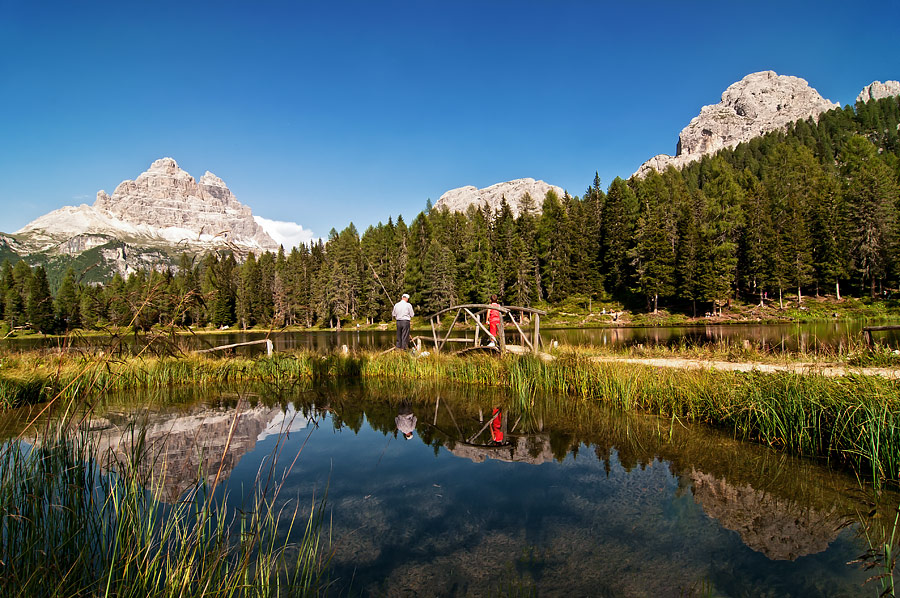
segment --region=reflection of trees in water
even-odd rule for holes
[[[582,587],[608,582],[610,563],[595,562],[597,546],[628,554],[682,580],[687,573],[672,570],[673,563],[660,556],[638,556],[637,538],[629,524],[655,515],[641,511],[642,505],[659,499],[661,485],[674,476],[679,492],[692,492],[694,501],[723,527],[737,531],[746,545],[772,559],[791,559],[823,550],[836,535],[836,527],[860,505],[845,492],[855,481],[806,461],[740,442],[699,425],[687,427],[668,419],[611,412],[594,402],[550,396],[536,397],[533,406],[502,391],[477,387],[447,389],[430,385],[392,383],[365,387],[319,387],[281,398],[314,417],[327,410],[335,428],[360,432],[367,425],[389,437],[396,434],[395,418],[402,401],[408,401],[419,420],[416,437],[439,453],[441,448],[477,463],[489,460],[544,463],[593,453],[616,484],[620,484],[625,472],[635,472],[633,479],[658,481],[649,489],[630,481],[627,490],[617,489],[616,503],[601,503],[604,509],[623,509],[597,516],[598,502],[581,494],[585,488],[604,484],[602,470],[598,479],[578,480],[559,494],[561,513],[548,519],[540,540],[515,535],[514,530],[486,536],[484,529],[492,529],[487,514],[477,512],[462,519],[457,506],[440,497],[450,489],[432,488],[380,489],[372,498],[349,496],[331,504],[349,518],[334,530],[341,539],[341,556],[353,564],[376,571],[391,561],[391,579],[402,574],[416,577],[420,589],[444,587],[447,571],[466,571],[462,564],[493,557],[520,549],[535,541],[548,556],[541,566],[546,584],[585,574],[565,559],[583,559],[597,569]],[[213,477],[224,450],[233,411],[225,407],[201,407],[149,421],[148,433],[170,474],[165,496],[177,497],[193,482],[200,467]],[[253,450],[261,433],[284,412],[282,407],[246,406],[227,455],[222,477],[227,476],[245,452]],[[590,531],[572,523],[592,520],[608,529],[622,528],[622,538],[598,540]],[[495,406],[502,411],[504,442],[494,444],[485,425],[491,422]],[[125,419],[108,416],[120,428],[103,430],[109,446],[122,446]],[[416,505],[398,522],[394,501],[407,501]],[[399,566],[390,555],[392,550],[409,551],[410,561]],[[467,573],[466,580],[490,581],[491,577]],[[421,554],[436,555],[423,564]]]
[[[615,413],[592,402],[550,397],[535,401],[535,407],[523,411],[509,396],[480,396],[469,388],[460,396],[448,391],[436,389],[433,395],[415,396],[414,409],[419,417],[418,436],[438,452],[442,446],[455,455],[480,463],[489,459],[537,464],[576,455],[582,445],[590,446],[608,474],[617,466],[628,472],[649,467],[662,460],[683,489],[691,489],[697,503],[723,526],[738,532],[747,546],[773,559],[790,559],[824,550],[837,535],[840,524],[853,516],[859,505],[845,492],[855,481],[811,461],[790,457],[759,446],[747,444],[699,425],[688,426],[662,418]],[[366,418],[374,428],[393,434],[395,405],[367,401],[363,404],[347,405],[336,421],[348,420],[361,423]],[[486,441],[485,423],[489,423],[492,406],[501,405],[508,428],[505,444],[497,445]]]

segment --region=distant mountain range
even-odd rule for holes
[[[12,235],[0,235],[0,260],[28,256],[32,262],[43,263],[58,274],[59,269],[73,265],[87,274],[86,281],[101,281],[117,272],[125,276],[138,269],[163,268],[172,264],[180,253],[198,254],[217,249],[230,249],[243,256],[250,252],[277,251],[279,245],[260,222],[272,222],[255,218],[249,207],[240,203],[220,178],[208,171],[197,181],[171,158],[162,158],[154,162],[134,180],[126,180],[118,185],[111,196],[101,189],[93,205],[66,206],[38,218]]]
[[[45,264],[52,282],[69,266],[74,266],[85,282],[105,280],[117,272],[124,276],[139,269],[164,268],[174,264],[180,253],[198,254],[217,249],[230,249],[239,255],[278,250],[276,225],[283,224],[253,216],[250,207],[240,203],[222,180],[208,171],[197,181],[171,158],[161,158],[134,180],[124,180],[110,195],[100,190],[93,205],[66,206],[40,217],[13,234],[0,234],[0,262],[24,257],[33,264]],[[643,176],[651,169],[662,170],[671,165],[677,168],[720,150],[785,127],[798,119],[817,118],[822,113],[840,106],[822,97],[802,79],[766,71],[750,74],[727,88],[718,104],[706,106],[681,132],[674,156],[660,154],[645,162],[634,175]],[[465,186],[445,192],[433,208],[464,212],[470,206],[497,210],[504,199],[515,216],[528,207],[538,212],[549,189],[562,196],[565,190],[543,181],[525,178],[484,187]],[[898,81],[875,82],[863,88],[856,101],[866,101],[900,94]],[[526,195],[533,201],[525,206]]]

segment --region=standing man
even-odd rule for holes
[[[409,303],[409,294],[404,293],[400,301],[395,304],[392,311],[392,316],[397,320],[397,341],[394,347],[405,350],[408,348],[410,337],[410,320],[414,315],[414,311],[412,307]]]

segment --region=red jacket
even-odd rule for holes
[[[499,325],[501,319],[500,312],[494,309],[488,309],[488,321],[490,324]],[[499,303],[492,303],[489,305],[500,307]]]

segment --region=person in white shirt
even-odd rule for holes
[[[417,424],[417,418],[413,413],[411,407],[408,402],[404,401],[400,406],[398,414],[395,419],[395,423],[398,430],[407,440],[411,439]]]
[[[397,320],[397,339],[395,347],[404,350],[408,349],[410,338],[410,320],[414,315],[414,311],[409,302],[409,294],[404,293],[400,301],[395,304],[392,311],[392,316]]]

